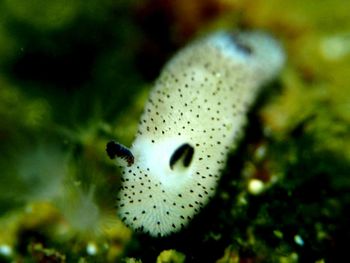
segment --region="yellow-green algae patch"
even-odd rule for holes
[[[157,258],[156,262],[159,263],[184,263],[186,256],[181,253],[175,250],[165,250],[164,252],[163,250]]]

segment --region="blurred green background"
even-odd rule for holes
[[[346,246],[350,241],[350,176],[350,2],[345,0],[326,1],[228,0],[129,0],[0,0],[0,257],[0,262],[182,262],[289,262],[337,262],[347,254]],[[284,45],[288,59],[286,66],[278,80],[268,87],[251,113],[245,137],[237,152],[232,154],[214,200],[188,228],[178,235],[161,240],[134,234],[117,219],[114,204],[120,178],[119,172],[105,154],[105,143],[113,138],[127,145],[131,144],[143,106],[154,81],[167,59],[194,37],[222,28],[227,29],[264,29],[277,37]]]

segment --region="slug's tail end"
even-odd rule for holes
[[[272,79],[279,73],[283,66],[286,58],[285,53],[280,43],[274,38],[268,34],[264,32],[260,31],[256,31],[252,32],[243,32],[233,35],[236,36],[236,43],[241,46],[249,48],[251,56],[261,72],[262,80],[264,82],[270,81]]]
[[[254,74],[255,76],[259,76],[260,80],[264,83],[274,78],[278,74],[285,62],[285,54],[282,47],[279,42],[267,33],[260,31],[234,32],[227,32],[221,31],[209,37],[209,42],[219,49],[223,51],[224,55],[231,58],[238,63],[259,70],[258,74]]]

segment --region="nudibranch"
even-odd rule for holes
[[[284,63],[285,57],[280,44],[268,34],[261,32],[241,32],[233,33],[221,31],[195,41],[177,53],[165,66],[156,82],[147,102],[140,121],[136,137],[130,149],[116,142],[109,142],[106,149],[110,158],[115,160],[122,170],[122,184],[117,200],[118,214],[125,223],[133,229],[148,233],[153,236],[165,236],[180,230],[202,209],[213,195],[229,153],[235,146],[247,118],[247,112],[257,96],[262,86],[276,77]]]

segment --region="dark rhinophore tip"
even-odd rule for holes
[[[180,161],[181,159],[182,161],[182,165],[187,168],[190,164],[191,163],[194,152],[194,148],[190,145],[187,143],[185,143],[175,150],[170,159],[170,163],[169,164],[171,169],[173,169],[174,165]]]
[[[126,160],[128,164],[128,166],[131,166],[134,162],[134,157],[129,149],[123,145],[115,142],[116,141],[111,141],[107,143],[106,148],[107,155],[108,155],[110,159],[120,158]]]
[[[106,148],[107,155],[108,155],[110,159],[114,159],[115,158],[117,154],[116,153],[117,149],[116,149],[118,146],[119,145],[114,142],[115,141],[111,141],[107,143]]]

